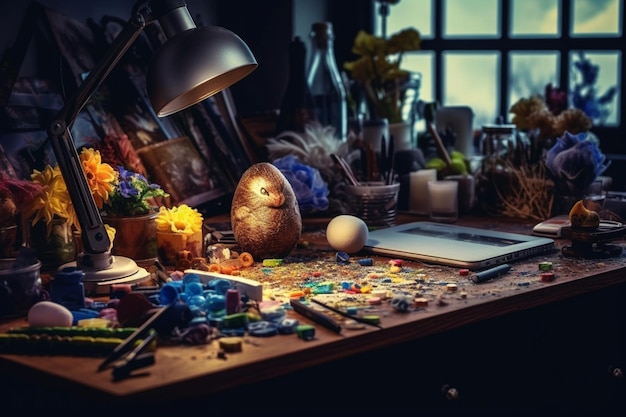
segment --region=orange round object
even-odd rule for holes
[[[208,269],[210,273],[211,272],[214,272],[221,273],[221,269],[222,269],[220,265],[218,264],[210,264]]]
[[[248,252],[242,252],[239,256],[239,258],[238,258],[240,262],[243,267],[248,267],[253,265],[254,261],[254,259],[252,255]]]

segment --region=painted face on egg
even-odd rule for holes
[[[300,238],[302,227],[302,221],[297,200],[291,185],[279,169],[269,163],[264,162],[252,165],[242,176],[234,193],[231,209],[231,224],[235,238],[241,249],[252,254],[256,261],[261,261],[268,258],[283,258],[291,252]]]

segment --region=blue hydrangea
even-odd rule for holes
[[[610,164],[595,142],[589,138],[588,133],[583,132],[576,135],[565,132],[563,136],[558,139],[551,149],[547,152],[545,164],[558,189],[568,192],[573,195],[578,195],[584,192],[594,180],[606,170]]]
[[[323,179],[318,169],[314,167],[301,163],[295,155],[288,155],[274,160],[273,163],[285,176],[292,187],[299,205],[300,212],[304,214],[327,210],[329,206],[328,193],[329,195],[328,185]]]

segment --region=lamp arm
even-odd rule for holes
[[[84,106],[92,95],[126,52],[147,24],[147,20],[154,21],[149,15],[138,11],[128,22],[115,39],[100,62],[92,69],[87,77],[67,101],[50,125],[48,131],[48,137],[66,185],[80,225],[82,242],[86,256],[83,260],[89,267],[94,262],[87,254],[103,254],[108,252],[111,243],[92,195],[70,131],[71,126]],[[112,263],[110,257],[104,263]]]

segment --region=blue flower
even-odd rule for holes
[[[285,176],[292,187],[299,205],[300,212],[304,214],[327,209],[329,205],[328,194],[329,193],[327,184],[322,178],[318,169],[300,162],[296,156],[292,155],[288,155],[274,160],[273,163]]]
[[[157,184],[150,183],[146,177],[139,173],[127,170],[121,166],[117,166],[118,181],[106,204],[106,211],[108,215],[127,216],[136,216],[150,213],[154,206],[153,198],[158,197],[165,197],[170,196]]]
[[[586,132],[573,135],[566,131],[562,137],[558,138],[554,146],[547,152],[545,164],[558,189],[577,196],[583,193],[595,179],[607,169],[610,163],[599,149],[595,141],[591,140]]]

